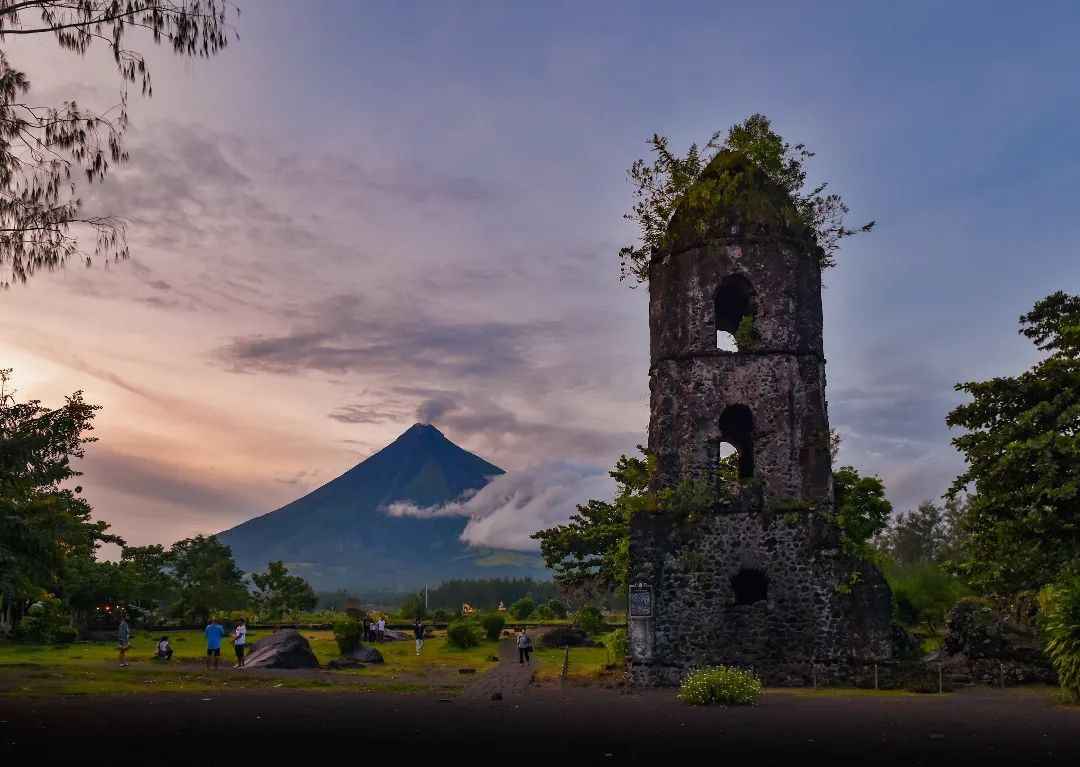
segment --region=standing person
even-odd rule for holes
[[[380,616],[380,617],[377,623],[377,637],[379,642],[383,642],[385,635],[385,624],[386,626],[385,618]]]
[[[244,668],[244,659],[246,648],[246,641],[247,631],[245,618],[241,617],[233,632],[233,644],[237,662],[234,668]]]
[[[126,615],[122,613],[118,631],[118,643],[120,667],[126,669],[129,665],[126,660],[126,656],[130,643],[130,627],[127,621]]]
[[[517,645],[519,652],[519,664],[531,663],[530,654],[532,647],[531,640],[527,634],[524,626],[519,633],[517,639]]]
[[[370,622],[368,617],[366,614],[361,617],[361,623],[362,641],[367,642],[371,641],[371,637]]]
[[[219,667],[221,648],[221,640],[225,633],[224,628],[217,622],[216,618],[211,617],[210,622],[207,626],[204,631],[207,643],[206,667],[209,671],[211,664],[211,658],[213,658],[213,667],[215,670]]]
[[[415,618],[414,633],[416,648],[416,655],[420,657],[424,642],[425,625],[421,621],[419,617]]]

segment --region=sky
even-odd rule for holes
[[[618,248],[634,240],[627,169],[659,132],[681,150],[760,111],[782,136],[811,148],[810,181],[827,180],[850,204],[850,222],[878,221],[873,233],[848,239],[823,282],[830,425],[841,434],[839,462],[882,476],[897,511],[941,495],[963,465],[943,418],[961,400],[954,383],[1022,372],[1038,355],[1017,332],[1017,318],[1053,290],[1080,291],[1075,190],[1080,179],[1077,37],[1080,9],[1069,3],[838,3],[364,3],[345,0],[245,0],[228,49],[210,60],[181,59],[134,33],[127,44],[147,54],[155,86],[152,99],[130,94],[129,162],[83,193],[87,208],[127,218],[132,258],[117,264],[73,265],[0,294],[0,367],[13,367],[19,396],[57,405],[76,388],[102,407],[80,481],[98,516],[132,544],[161,543],[226,528],[288,502],[338,475],[419,421],[433,423],[455,442],[509,471],[504,489],[532,493],[508,510],[491,506],[492,492],[475,542],[528,547],[527,528],[550,524],[611,483],[603,475],[617,456],[646,441],[648,414],[647,287],[618,281]],[[4,41],[10,64],[27,72],[40,104],[69,99],[103,110],[118,102],[122,84],[103,48],[81,57],[40,36]]]

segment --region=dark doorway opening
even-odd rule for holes
[[[735,605],[749,605],[765,600],[767,596],[767,578],[764,572],[760,570],[744,568],[730,580],[735,594]]]

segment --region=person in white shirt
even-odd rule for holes
[[[233,668],[244,668],[244,659],[246,648],[246,639],[247,631],[245,618],[241,618],[235,628],[233,634],[233,642],[237,663]]]
[[[386,622],[384,618],[380,617],[378,621],[377,626],[378,641],[383,643],[385,636],[385,630]]]

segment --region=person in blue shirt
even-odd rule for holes
[[[206,666],[209,671],[211,664],[211,658],[213,658],[213,668],[216,670],[219,666],[221,650],[221,640],[225,633],[224,629],[213,616],[210,621],[204,632],[207,640],[207,647]]]

